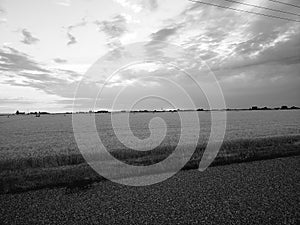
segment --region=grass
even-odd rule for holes
[[[71,191],[90,187],[92,183],[107,180],[95,172],[85,161],[81,154],[74,153],[67,155],[54,155],[43,157],[32,157],[4,160],[0,161],[0,193],[13,193],[43,188],[61,187],[65,187],[67,191]],[[211,165],[214,166],[240,162],[244,162],[296,155],[300,155],[300,135],[291,136],[275,137],[255,139],[244,139],[224,142],[219,152],[217,157]],[[129,150],[116,150],[110,154],[128,164],[144,166],[156,163],[166,158],[174,150],[175,146],[165,146],[146,152],[140,152]],[[206,145],[204,144],[198,146],[190,160],[185,165],[183,169],[197,169]],[[125,174],[119,173],[120,178],[131,176],[133,174]],[[169,168],[164,168],[164,171],[172,171],[172,164]],[[100,156],[93,156],[97,164]],[[142,174],[134,174],[137,175],[144,175]]]

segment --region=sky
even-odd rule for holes
[[[209,77],[214,75],[223,92],[225,103],[228,108],[247,108],[253,105],[274,107],[283,105],[300,106],[300,22],[278,19],[206,5],[184,0],[28,0],[24,1],[12,0],[0,0],[0,113],[11,113],[17,111],[42,111],[59,112],[72,111],[75,96],[78,109],[84,110],[97,109],[129,109],[133,107],[143,109],[178,108],[188,108],[186,95],[190,96],[196,107],[208,107],[210,102],[204,97],[216,93]],[[235,1],[213,0],[208,2],[228,7],[287,18],[300,21],[300,16],[239,4],[236,1],[293,13],[300,14],[300,8],[261,0]],[[142,43],[145,52],[140,56],[137,43]],[[281,0],[291,4],[300,5],[298,1]],[[107,71],[107,67],[116,69],[112,76]],[[117,68],[125,61],[129,64],[124,67]],[[194,82],[201,83],[202,91]],[[183,71],[189,71],[189,76]],[[190,79],[191,75],[195,80]]]

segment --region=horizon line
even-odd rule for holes
[[[91,113],[101,113],[122,112],[167,112],[188,111],[234,111],[251,110],[255,111],[256,110],[281,110],[296,109],[300,109],[300,107],[293,105],[294,106],[281,105],[283,106],[271,107],[265,106],[261,107],[257,106],[253,106],[246,108],[238,108],[208,109],[201,108],[189,109],[181,108],[175,109],[169,109],[171,108],[165,109],[121,109],[117,110],[105,109],[93,110],[71,111],[58,112],[44,111],[35,111],[25,112],[17,110],[16,112],[12,113],[1,113],[0,111],[0,115],[22,115],[49,114],[70,114]]]

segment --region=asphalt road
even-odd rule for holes
[[[86,190],[76,190],[72,193],[66,193],[64,188],[54,189],[47,189],[11,195],[0,195],[0,224],[129,224],[255,224],[300,224],[300,162],[300,157],[290,157],[271,160],[237,164],[209,168],[204,172],[199,172],[195,170],[183,171],[166,181],[155,185],[143,187],[132,187],[124,186],[110,182],[104,182],[96,184],[91,188]]]

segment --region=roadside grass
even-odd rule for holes
[[[107,180],[95,172],[85,161],[81,154],[72,154],[66,155],[49,156],[41,158],[30,157],[0,161],[0,193],[14,193],[43,188],[66,187],[66,193],[91,187],[93,183]],[[293,136],[287,136],[253,139],[243,139],[224,142],[216,158],[211,165],[212,166],[243,162],[276,158],[289,156],[300,155],[300,134]],[[156,163],[167,158],[174,150],[176,146],[163,146],[150,151],[144,152],[129,150],[116,150],[111,153],[114,157],[128,164],[144,166]],[[206,144],[202,144],[197,147],[192,157],[185,165],[182,169],[185,170],[198,168],[201,159],[206,146]],[[120,178],[145,174],[125,174],[119,173]],[[101,157],[92,154],[95,163],[101,163]],[[169,167],[163,168],[164,172],[172,171],[173,165]]]

